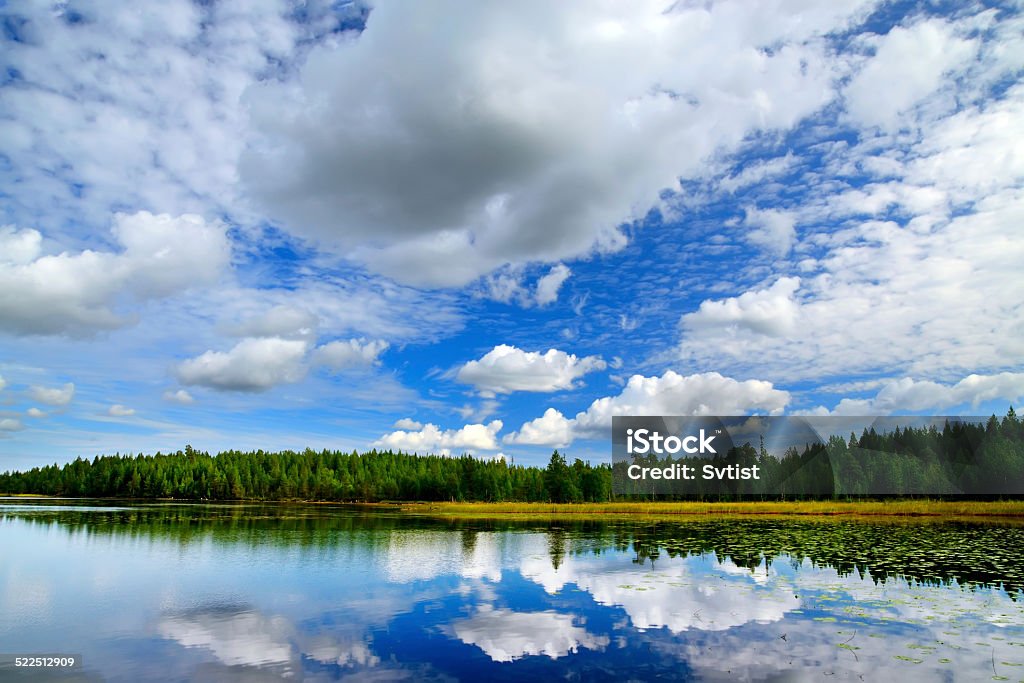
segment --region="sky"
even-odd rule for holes
[[[554,448],[593,462],[609,460],[612,415],[1000,415],[1024,396],[1024,12],[1020,2],[733,1],[431,2],[67,2],[0,3],[0,472],[101,454],[236,449],[402,449],[544,464]]]

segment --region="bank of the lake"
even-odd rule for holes
[[[894,517],[926,517],[949,518],[983,517],[1024,519],[1024,500],[999,500],[993,501],[914,499],[858,500],[744,501],[716,502],[701,501],[643,502],[626,501],[588,504],[521,503],[515,502],[491,503],[449,502],[435,503],[402,503],[397,506],[404,512],[413,514],[492,517],[499,516],[569,516],[618,515],[641,516],[793,516]]]

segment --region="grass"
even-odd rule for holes
[[[914,499],[883,501],[748,501],[726,502],[621,502],[566,504],[509,502],[505,503],[406,503],[399,506],[404,512],[418,514],[464,516],[594,516],[617,515],[666,516],[724,516],[790,516],[915,517],[1024,517],[1024,500],[996,501],[950,501]]]

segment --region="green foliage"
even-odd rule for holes
[[[993,416],[984,424],[964,422],[945,425],[943,429],[909,427],[879,434],[872,428],[845,439],[835,435],[827,443],[807,444],[802,451],[792,447],[781,459],[768,454],[762,445],[757,451],[749,444],[732,448],[720,458],[688,458],[682,461],[699,471],[704,464],[748,466],[757,464],[760,474],[757,480],[704,480],[699,478],[686,482],[687,494],[675,499],[730,500],[756,496],[768,498],[839,498],[869,495],[930,496],[968,495],[973,496],[1024,495],[1024,425],[1011,407],[1002,421]],[[650,496],[657,482],[629,479],[624,473],[630,462],[616,462],[616,483],[625,483],[631,496]],[[651,455],[633,461],[642,466],[664,466],[670,462]]]
[[[575,461],[571,464],[556,450],[545,469],[511,465],[501,460],[482,460],[466,455],[460,457],[422,456],[375,450],[363,454],[332,451],[222,452],[215,456],[188,447],[173,454],[100,456],[0,475],[0,492],[86,497],[166,498],[197,500],[315,500],[348,502],[413,501],[545,502],[562,503],[603,502],[612,500],[612,466]],[[759,466],[761,479],[736,482],[695,480],[691,494],[674,498],[721,500],[755,497],[786,498],[848,497],[869,494],[1000,495],[1024,493],[1024,424],[1012,408],[1001,421],[994,416],[984,425],[948,423],[942,430],[909,428],[881,434],[869,429],[861,434],[791,450],[781,459],[746,444],[732,449],[714,465]],[[650,498],[639,483],[626,499]],[[701,460],[688,460],[699,468]]]
[[[170,498],[196,500],[314,500],[356,502],[374,502],[387,500],[456,501],[600,502],[608,499],[611,489],[610,466],[592,466],[579,460],[569,468],[560,454],[556,456],[562,465],[553,479],[540,468],[509,465],[501,460],[482,460],[466,455],[461,457],[421,456],[375,450],[364,454],[306,450],[300,453],[288,451],[278,453],[226,451],[214,456],[188,447],[173,454],[96,456],[92,461],[80,458],[61,467],[56,464],[26,471],[0,474],[0,492],[82,497]]]

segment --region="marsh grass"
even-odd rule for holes
[[[567,504],[510,502],[500,503],[405,503],[398,506],[403,512],[419,514],[465,516],[594,516],[617,515],[666,516],[765,516],[921,517],[965,518],[970,517],[1024,517],[1024,500],[978,501],[958,501],[913,499],[881,501],[744,501],[722,502],[675,501],[671,502],[620,502]]]

